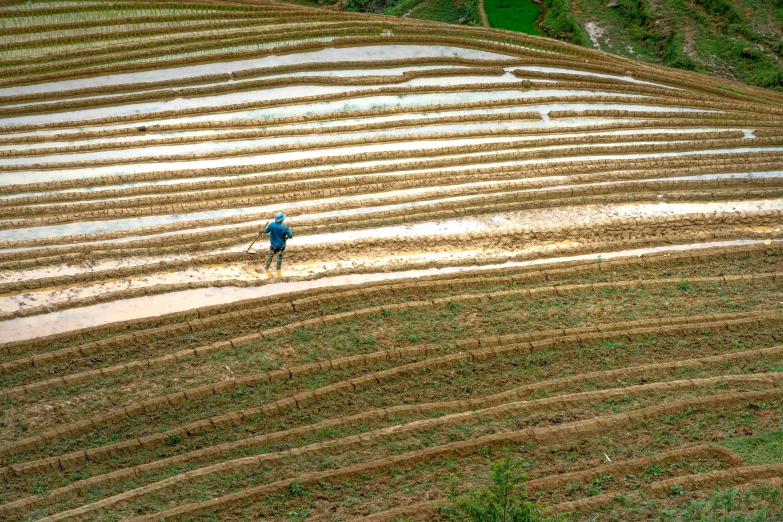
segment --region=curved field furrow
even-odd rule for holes
[[[226,253],[168,261],[150,262],[137,266],[116,267],[108,266],[109,270],[98,270],[88,266],[70,276],[29,277],[22,281],[4,284],[2,288],[7,292],[15,292],[52,287],[58,283],[73,284],[122,278],[155,272],[161,272],[197,266],[206,266],[221,263],[242,261],[243,257],[240,253]],[[780,211],[769,211],[756,216],[753,212],[738,216],[727,214],[702,216],[693,214],[677,231],[672,230],[672,225],[677,219],[669,218],[649,219],[645,231],[648,236],[683,240],[674,233],[699,233],[703,238],[710,234],[716,237],[725,237],[743,232],[748,233],[747,227],[775,224]],[[519,228],[493,232],[490,237],[482,240],[480,235],[472,233],[445,236],[439,240],[443,245],[473,242],[478,246],[484,244],[491,248],[490,240],[494,242],[496,248],[522,242],[534,243],[570,239],[583,244],[600,243],[600,237],[595,234],[594,226],[557,227],[534,230]],[[613,227],[603,235],[619,240],[640,240],[638,225],[632,220],[600,222],[600,226]],[[386,237],[355,239],[350,243],[353,251],[371,250],[378,246],[396,241],[393,236],[386,233]],[[311,249],[322,248],[336,257],[341,256],[346,244],[337,243],[323,247],[314,241]],[[705,229],[710,226],[714,227],[711,233]],[[316,239],[322,236],[311,236]]]
[[[732,357],[736,360],[743,357],[745,357],[740,354],[732,354],[734,355],[728,358],[724,357],[721,357],[714,359],[716,363],[720,360],[727,362],[732,359]],[[629,369],[632,371],[624,373],[620,372],[615,372],[615,375],[622,375],[627,378],[629,376],[634,374],[635,369]],[[637,374],[646,374],[646,371],[650,371],[649,366],[646,368],[639,368]],[[444,405],[433,405],[431,409],[433,408],[437,409],[441,412],[443,407],[446,407],[445,403]],[[539,386],[535,386],[529,390],[532,391],[536,389],[546,389]],[[703,361],[694,361],[694,364],[700,364],[709,360],[705,360]],[[504,396],[500,396],[495,399],[497,400],[502,400]],[[95,456],[90,458],[98,458],[98,454],[90,453]],[[570,382],[574,382],[574,378],[570,378]],[[611,378],[611,374],[609,374],[605,377]],[[749,357],[753,357],[753,354],[749,354],[748,353]],[[61,461],[64,466],[66,461]],[[684,368],[688,366],[678,365]],[[672,370],[677,367],[673,365]],[[509,393],[504,395],[510,397]],[[199,454],[204,454],[204,452],[200,452]],[[30,471],[30,468],[27,468],[27,471]],[[648,377],[652,375],[653,374],[649,374]],[[591,378],[593,376],[587,376]],[[22,469],[20,467],[20,472]],[[455,402],[455,406],[457,405]]]
[[[741,503],[755,498],[751,511],[778,514],[783,368],[783,94],[687,71],[647,64],[549,39],[484,28],[252,0],[116,0],[0,1],[0,423],[0,517],[4,520],[373,520],[447,520],[441,506],[488,483],[499,457],[527,471],[527,497],[549,514],[570,512],[568,520],[654,520],[696,505],[717,486]],[[265,270],[270,239],[261,232],[279,211],[292,230],[279,271]]]
[[[366,419],[368,415],[372,417],[382,416],[392,418],[396,415],[438,411],[461,411],[487,405],[497,405],[509,400],[522,398],[533,394],[551,391],[559,388],[586,382],[614,384],[636,378],[651,379],[656,376],[662,377],[695,369],[701,370],[701,374],[712,365],[760,360],[777,356],[781,350],[780,346],[769,348],[689,360],[678,361],[665,365],[648,365],[590,372],[583,376],[562,378],[519,387],[494,395],[468,401],[452,401],[387,408],[383,411],[366,412],[352,417],[344,417],[298,428],[288,433],[276,433],[273,438],[284,438],[295,433],[306,432],[314,433],[323,428],[358,423]],[[13,466],[3,469],[2,476],[13,475],[19,476],[31,474],[52,468],[65,470],[78,464],[79,452]],[[160,461],[155,465],[162,469],[173,463],[181,461],[196,461],[210,455],[220,455],[234,449],[246,448],[269,440],[269,436],[265,435],[255,438],[246,439],[239,443],[234,443],[213,448],[198,450],[192,454]],[[90,461],[99,461],[118,452],[120,445],[101,448],[101,451],[92,451],[87,455]],[[149,444],[153,440],[145,441]]]
[[[393,467],[402,468],[436,459],[461,457],[474,452],[476,448],[490,446],[495,447],[533,441],[540,444],[554,440],[567,441],[571,436],[583,437],[603,431],[640,423],[644,420],[667,414],[708,407],[725,407],[748,401],[755,402],[775,399],[781,396],[781,391],[763,391],[735,394],[727,394],[688,400],[660,406],[649,407],[623,414],[598,416],[594,419],[565,424],[553,427],[526,429],[505,433],[489,435],[468,441],[451,443],[384,459],[355,465],[332,471],[313,472],[299,476],[299,482],[309,486],[319,481],[335,481],[364,474],[371,476],[382,473]],[[172,519],[201,514],[262,499],[289,488],[294,479],[288,479],[241,490],[235,493],[137,518],[132,520],[156,520],[159,516]],[[76,512],[65,518],[70,519]]]
[[[606,270],[613,270],[616,266],[650,268],[670,265],[677,267],[706,261],[719,262],[747,259],[753,264],[761,261],[763,265],[751,265],[753,271],[759,271],[758,266],[765,267],[767,258],[774,263],[780,253],[780,243],[776,242],[768,245],[733,246],[726,248],[704,248],[690,252],[646,251],[636,259],[609,259],[597,264],[592,257],[562,260],[552,265],[551,269],[544,271],[538,280],[548,280],[553,269],[557,274],[602,272]],[[97,333],[101,335],[121,333],[128,328],[151,328],[157,325],[186,320],[193,314],[187,311],[165,315],[152,320],[144,320],[103,326],[94,332],[89,328],[53,336],[16,341],[3,345],[3,353],[13,354],[22,353],[31,348],[40,348],[48,344],[50,350],[69,342],[87,342]],[[216,305],[199,307],[197,313],[200,318],[207,318],[249,307],[254,307],[278,303],[277,297],[257,297]],[[483,277],[491,277],[490,283],[507,280],[494,278],[518,275],[525,277],[529,273],[542,271],[536,265],[487,267],[477,274]],[[317,296],[331,292],[329,288],[310,287],[291,292],[291,299]],[[424,275],[420,281],[434,281],[453,278],[450,273]],[[357,289],[371,288],[388,284],[382,280],[375,281],[368,280],[360,284]],[[124,274],[114,273],[113,278],[122,278]],[[176,266],[171,266],[168,270],[174,270]],[[770,271],[766,267],[760,271]],[[403,290],[409,287],[398,287]]]
[[[502,60],[483,60],[459,57],[439,56],[430,56],[405,59],[335,61],[294,63],[275,67],[245,69],[219,74],[210,74],[150,82],[136,82],[128,84],[119,83],[105,86],[63,90],[51,93],[45,92],[21,94],[0,97],[0,101],[3,105],[37,101],[51,101],[57,99],[78,98],[105,95],[115,95],[122,92],[151,91],[158,89],[184,87],[202,84],[219,85],[234,80],[247,80],[266,76],[289,75],[299,73],[321,72],[329,74],[365,69],[385,69],[440,66],[484,68],[513,66],[519,62],[513,58]]]
[[[295,455],[300,458],[309,454],[327,451],[333,454],[346,449],[356,451],[363,446],[382,442],[387,437],[399,437],[434,430],[439,427],[451,425],[468,426],[475,423],[484,423],[492,419],[498,419],[511,415],[530,415],[541,412],[552,412],[564,407],[576,408],[599,400],[608,401],[621,397],[636,398],[639,394],[656,393],[662,391],[670,393],[676,390],[695,389],[721,383],[728,383],[724,388],[736,384],[745,387],[752,383],[773,385],[775,381],[763,375],[734,378],[724,376],[684,381],[674,381],[628,387],[618,390],[590,392],[515,403],[475,410],[471,412],[447,415],[433,419],[412,422],[328,442],[297,448]],[[96,510],[109,508],[118,503],[127,502],[129,498],[138,499],[148,494],[169,491],[179,486],[208,480],[214,473],[245,469],[251,466],[267,465],[277,462],[286,462],[292,455],[268,453],[260,457],[247,457],[221,463],[181,474],[173,478],[130,491],[104,500],[91,507]],[[24,501],[7,506],[12,511],[30,509],[30,502]],[[90,484],[95,486],[96,479]]]
[[[490,354],[501,354],[530,353],[530,350],[550,349],[554,346],[568,347],[590,340],[594,342],[603,338],[614,339],[642,338],[657,332],[689,332],[696,333],[702,330],[719,332],[726,329],[730,323],[734,328],[758,326],[760,320],[767,324],[774,324],[780,319],[768,310],[761,310],[757,313],[726,323],[726,319],[720,319],[716,322],[711,322],[706,318],[699,318],[709,324],[698,323],[688,326],[658,326],[661,321],[653,321],[654,327],[644,323],[627,327],[631,332],[614,332],[610,329],[605,333],[588,330],[581,335],[573,331],[566,335],[548,334],[556,339],[536,341],[539,336],[534,335],[532,343],[515,344],[525,340],[525,336],[504,336],[503,349],[479,348],[475,357],[470,349],[461,355],[443,356],[443,363],[446,367],[463,365],[461,361],[480,360]],[[268,374],[248,375],[237,381],[227,381],[220,385],[208,385],[190,389],[182,388],[182,384],[176,384],[177,393],[145,402],[132,404],[89,421],[79,422],[62,430],[46,432],[43,440],[56,440],[66,435],[83,433],[99,426],[121,420],[127,415],[137,415],[143,412],[153,412],[162,407],[169,407],[179,403],[181,410],[183,401],[213,396],[245,386],[263,386],[266,382],[285,381],[291,376],[291,370],[285,369]],[[304,327],[320,329],[325,327],[339,328],[342,322],[351,317],[366,317],[365,321],[377,321],[377,311],[365,310],[361,313],[357,312],[345,313],[300,324],[295,323],[287,327],[265,330],[262,336],[258,334],[246,335],[231,341],[218,343],[182,354],[179,363],[193,357],[210,359],[212,354],[218,354],[222,351],[248,351],[259,343],[268,344],[281,334],[288,335]],[[370,386],[377,383],[380,379],[399,378],[422,369],[437,367],[437,362],[426,360],[418,363],[412,363],[402,369],[383,371],[377,375],[371,374],[359,380],[355,379],[335,387],[328,387],[327,392],[332,393]],[[311,402],[313,398],[312,391],[270,404],[267,408],[251,408],[255,415],[265,412],[274,412],[281,408],[296,406],[300,401]],[[24,391],[31,395],[35,395],[54,385],[60,388],[78,385],[79,380],[70,381],[67,379],[58,383],[48,383],[44,386],[29,385]],[[115,371],[90,377],[105,380],[115,379],[120,386],[130,376],[124,371]],[[12,450],[19,451],[23,448],[35,448],[42,439],[37,437],[4,447],[6,453]],[[432,308],[432,303],[417,303],[418,306],[401,307],[400,305],[390,305],[384,308],[392,313],[401,313],[405,316],[405,310],[425,309]],[[391,354],[403,358],[429,353],[434,355],[442,351],[434,347],[428,350],[414,349]],[[171,355],[170,359],[159,361],[164,364],[148,365],[148,369],[157,368],[151,371],[165,376],[166,371],[165,364],[177,364],[176,355]],[[297,375],[305,375],[324,370],[320,363],[297,368]],[[366,362],[372,362],[368,370],[372,371],[372,364],[386,364],[389,353],[378,353]],[[456,343],[452,349],[463,349],[470,346],[470,341],[466,343]],[[364,366],[365,356],[352,361],[360,367]],[[353,367],[344,360],[339,367],[343,369]],[[258,393],[269,393],[267,389],[259,388]],[[203,415],[205,410],[201,407],[196,414]],[[32,398],[25,403],[35,403],[36,399]],[[489,341],[485,341],[484,346],[493,346]],[[56,419],[47,418],[45,422],[50,423]],[[97,404],[93,408],[103,408],[102,404]],[[76,386],[76,392],[81,394],[80,387]],[[152,438],[160,442],[163,438]],[[463,298],[460,302],[467,303]],[[671,324],[664,321],[664,325]]]
[[[290,117],[269,117],[264,119],[231,117],[232,113],[265,110],[284,105],[333,103],[353,99],[360,101],[364,98],[433,92],[433,88],[404,89],[397,87],[366,90],[357,90],[347,93],[300,97],[297,101],[289,99],[249,102],[211,107],[181,109],[72,121],[57,121],[52,117],[45,123],[12,124],[7,127],[10,133],[67,129],[74,126],[87,127],[103,126],[105,131],[109,131],[108,126],[119,125],[120,132],[127,132],[128,128],[120,125],[160,120],[165,123],[131,127],[138,132],[159,128],[174,130],[182,130],[231,126],[241,127],[266,125],[275,126],[295,124],[324,123],[362,117],[376,117],[433,112],[448,112],[470,110],[506,109],[511,111],[516,107],[557,104],[601,104],[664,105],[660,111],[647,111],[648,115],[658,112],[664,117],[678,113],[664,108],[681,108],[683,104],[667,98],[655,97],[590,94],[499,99],[438,104],[425,103],[409,106],[398,104],[390,107],[386,104],[377,104],[376,108],[360,109],[337,107],[338,112],[331,111]],[[741,117],[749,121],[776,121],[777,115],[765,115],[733,109],[725,104],[712,104],[713,114],[726,113],[729,121]],[[679,112],[680,117],[692,115],[702,120],[706,117],[705,111],[694,109]],[[519,90],[520,86],[512,83],[492,84],[493,90]],[[473,92],[472,88],[439,86],[436,91]],[[204,121],[202,117],[214,113],[215,122]],[[172,119],[187,119],[178,125],[170,123]]]
[[[766,476],[775,476],[779,468],[775,467],[752,467],[742,466],[744,462],[736,453],[725,447],[714,445],[702,445],[661,453],[653,457],[635,459],[621,463],[612,463],[578,472],[565,473],[556,476],[533,480],[528,483],[529,490],[538,495],[563,486],[587,482],[592,479],[617,475],[629,475],[664,465],[681,465],[688,457],[715,456],[725,460],[731,469],[727,472],[713,472],[697,479],[701,481],[712,480],[719,482],[737,477],[738,482],[751,471],[760,473],[759,479]],[[402,517],[420,517],[435,516],[440,506],[449,503],[445,497],[434,501],[427,501],[397,508],[356,519],[362,522],[377,522],[398,520]],[[569,502],[563,502],[555,505],[548,511],[567,513],[595,507],[605,503],[609,503],[617,499],[617,493],[610,493]],[[647,490],[653,492],[663,491],[663,487],[692,482],[695,477],[691,475],[686,475],[680,478],[651,483]]]
[[[195,356],[204,355],[231,345],[246,344],[256,339],[269,337],[281,331],[279,326],[268,331],[263,330],[218,344],[212,344],[175,353],[166,357],[116,366],[58,378],[30,384],[17,388],[5,389],[6,396],[17,396],[58,386],[78,383],[97,377],[162,366]],[[26,366],[42,367],[49,361],[61,361],[80,356],[91,351],[81,347],[66,351],[49,352],[47,355],[3,364],[2,368],[4,372]],[[544,287],[534,290],[513,291],[465,296],[458,295],[448,298],[456,302],[469,302],[475,299],[496,299],[501,296],[552,294],[552,287]],[[287,325],[285,331],[306,326],[318,326],[331,323],[341,318],[344,314],[336,314]],[[404,310],[432,307],[434,303],[423,301],[395,304],[393,310]],[[588,292],[594,290],[594,285],[568,285],[568,292]],[[378,312],[379,308],[358,310],[352,313],[357,317],[361,317]],[[673,281],[652,280],[651,282],[635,282],[634,285],[642,287],[668,283]],[[257,311],[265,314],[270,312],[270,308],[285,311],[287,307],[274,305]],[[761,281],[772,279],[769,274],[758,274],[753,280]],[[194,325],[190,324],[178,329],[186,332],[195,331]],[[306,304],[294,302],[290,304],[295,311],[298,305],[301,309]],[[557,294],[562,295],[566,292],[565,287],[556,287]],[[727,281],[725,277],[721,279],[705,280],[699,282]],[[209,328],[209,323],[202,320],[201,328]],[[261,381],[270,380],[263,374],[257,377]],[[221,317],[221,325],[225,322],[229,317]],[[382,287],[381,291],[385,293],[388,289]],[[164,332],[172,333],[170,328]],[[386,306],[385,310],[392,310]]]
[[[524,78],[518,83],[507,75],[510,63],[505,67],[463,67],[437,70],[407,71],[397,75],[376,75],[359,77],[334,75],[328,76],[285,76],[275,78],[234,82],[207,86],[158,91],[150,90],[134,95],[108,96],[58,102],[21,105],[15,104],[0,110],[0,115],[7,117],[44,113],[71,112],[75,109],[84,109],[166,101],[176,98],[198,98],[225,96],[232,93],[301,86],[361,87],[375,85],[384,86],[408,83],[425,83],[419,80],[448,77],[480,84],[488,77],[497,77],[503,81],[492,86],[494,90],[508,90],[512,85],[525,92],[564,90],[596,89],[600,92],[629,95],[659,96],[664,99],[675,94],[670,89],[641,87],[631,82],[617,80],[613,82],[591,81],[581,78],[564,78],[553,75],[546,81],[532,81]],[[708,97],[680,95],[681,107],[689,97],[699,101],[697,107],[710,108],[723,102]],[[536,78],[537,74],[524,74],[525,78]],[[516,69],[513,76],[519,78],[522,74]],[[482,89],[487,90],[485,83]],[[481,85],[476,90],[482,90]]]

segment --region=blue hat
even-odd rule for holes
[[[279,223],[283,222],[286,217],[282,212],[280,212],[275,215],[275,222]]]

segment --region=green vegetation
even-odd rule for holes
[[[740,490],[733,488],[715,491],[708,500],[700,501],[691,501],[683,510],[675,509],[662,510],[660,520],[675,522],[763,522],[778,521],[783,519],[783,503],[781,497],[780,490],[767,486],[760,486],[751,490]]]
[[[761,465],[783,463],[783,429],[745,437],[734,438],[730,438],[724,441],[724,444],[736,452],[746,461],[750,464],[757,465]]]
[[[394,16],[402,16],[422,2],[424,0],[402,0],[384,11],[383,14]]]
[[[345,5],[344,10],[353,12],[376,13],[380,13],[395,6],[398,2],[395,0],[348,0]]]
[[[574,16],[570,9],[569,0],[546,0],[547,10],[546,15],[540,26],[547,36],[567,41],[579,45],[586,46],[590,46],[590,37]]]
[[[437,21],[454,24],[481,25],[480,16],[478,9],[478,0],[360,0],[348,0],[344,7],[345,11],[384,14],[395,16],[407,15],[411,18]]]
[[[465,24],[473,26],[482,26],[481,15],[479,9],[479,0],[465,0]]]
[[[478,15],[477,0],[474,2],[469,1],[464,3],[453,0],[425,0],[416,6],[410,13],[410,18],[436,21],[451,23],[467,23],[469,17],[474,18]],[[475,10],[475,14],[471,14],[471,10]],[[472,25],[481,25],[475,23],[476,19]]]
[[[729,0],[695,0],[697,4],[703,6],[710,14],[719,16],[723,19],[725,24],[741,24],[745,22],[745,16],[740,8]]]
[[[771,22],[783,12],[783,2],[777,0],[768,3],[751,0],[669,0],[654,3],[647,0],[617,0],[611,9],[604,0],[579,0],[580,13],[579,21],[594,25],[592,46],[621,55],[677,68],[697,71],[733,79],[756,86],[783,91],[783,62],[780,58],[783,47],[783,34],[780,25]]]
[[[495,28],[511,30],[533,35],[542,35],[541,31],[535,25],[541,14],[541,9],[539,5],[529,0],[485,0],[484,6],[490,25]]]
[[[526,463],[512,457],[510,451],[505,450],[503,459],[491,463],[490,484],[474,489],[463,495],[450,494],[449,498],[454,505],[442,507],[440,511],[448,520],[471,522],[543,522],[555,519],[544,516],[544,508],[539,504],[535,504],[530,501],[524,483],[528,477],[522,470]]]
[[[236,505],[237,517],[272,516],[278,513],[309,511],[313,513],[336,508],[346,514],[340,518],[349,519],[356,515],[356,509],[367,509],[383,496],[389,496],[386,509],[398,506],[401,496],[409,503],[442,498],[444,492],[452,492],[452,498],[473,499],[472,492],[485,491],[487,485],[497,486],[493,478],[485,476],[493,450],[483,447],[468,456],[442,461],[429,461],[379,472],[381,480],[374,480],[372,474],[363,475],[348,483],[325,481],[314,484],[301,481],[301,488],[288,486],[278,494],[244,506]],[[163,509],[171,503],[181,504],[229,493],[292,476],[302,477],[309,472],[341,468],[385,454],[400,454],[457,440],[466,440],[511,429],[518,421],[512,416],[475,425],[433,427],[425,432],[388,437],[348,451],[336,450],[327,457],[312,454],[278,467],[272,461],[247,470],[211,477],[208,482],[190,483],[172,491],[152,493],[114,512],[120,518],[137,512]],[[639,430],[619,430],[600,438],[591,437],[562,444],[512,445],[509,450],[521,459],[520,466],[537,478],[549,476],[552,456],[565,464],[563,470],[572,471],[595,465],[596,450],[600,448],[617,458],[638,458],[638,451],[643,447],[645,453],[654,454],[687,441],[692,423],[706,423],[703,440],[711,440],[738,424],[748,429],[767,429],[779,419],[780,409],[757,403],[759,407],[746,412],[746,404],[727,409],[709,409],[691,412],[687,417],[674,419],[674,424],[662,423],[660,419],[650,419]],[[719,462],[699,458],[648,473],[610,479],[608,475],[597,475],[588,481],[584,491],[606,493],[623,491],[627,485],[648,484],[660,477],[707,472],[727,468]],[[580,498],[582,494],[568,491],[567,483],[555,495],[555,499]],[[550,425],[558,419],[557,413],[536,416],[541,424]],[[285,439],[279,449],[285,449],[302,444],[299,440]],[[682,514],[687,504],[681,504],[686,497],[678,496],[671,499],[681,505],[676,514]],[[536,494],[536,504],[544,505],[551,500]],[[459,520],[474,521],[455,509]],[[625,517],[611,520],[641,520],[625,513]],[[645,504],[645,509],[665,507]],[[724,520],[691,518],[682,520]]]

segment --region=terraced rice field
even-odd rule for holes
[[[526,462],[530,499],[574,520],[641,520],[680,510],[719,487],[766,493],[780,486],[783,462],[767,450],[780,442],[783,371],[783,94],[641,63],[541,38],[502,31],[320,10],[262,1],[48,1],[0,2],[0,232],[0,520],[439,520],[447,492],[462,493],[487,483],[489,466],[505,449]],[[277,210],[294,231],[281,273],[263,273],[267,242],[259,240],[255,256],[245,251]]]

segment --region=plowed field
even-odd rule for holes
[[[738,495],[738,511],[779,510],[783,365],[783,95],[698,74],[653,66],[547,39],[502,31],[324,10],[260,1],[30,1],[0,4],[0,520],[441,520],[448,497],[487,484],[490,465],[506,451],[525,462],[530,500],[573,520],[679,520],[715,490]],[[281,271],[264,272],[269,240],[258,233],[280,211],[293,230]]]

